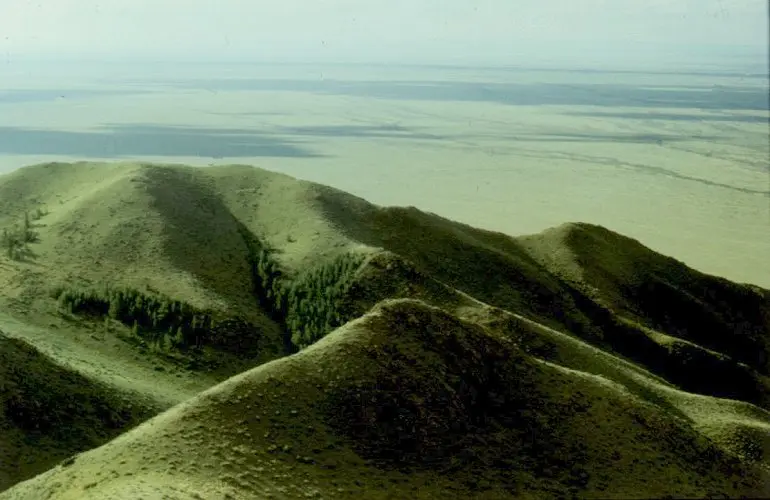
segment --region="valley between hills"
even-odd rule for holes
[[[181,165],[79,162],[34,165],[0,176],[0,402],[0,500],[37,499],[530,498],[770,497],[770,290],[702,273],[605,227],[574,221],[531,235],[515,236],[479,229],[410,207],[383,207],[339,190],[246,165],[199,168]]]

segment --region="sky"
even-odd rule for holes
[[[763,58],[768,46],[768,0],[266,0],[9,0],[0,2],[0,53],[8,63],[36,59],[246,60],[263,61],[293,61],[515,64],[542,61],[615,61],[655,61],[676,63],[689,58]]]

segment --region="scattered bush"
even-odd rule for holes
[[[29,244],[39,242],[39,234],[34,229],[32,222],[39,219],[47,213],[39,208],[32,214],[25,213],[22,223],[14,225],[10,229],[4,228],[0,237],[0,244],[5,251],[9,259],[16,260],[22,260],[26,257],[32,255]]]

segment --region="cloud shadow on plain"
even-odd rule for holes
[[[381,125],[326,125],[283,127],[276,129],[281,133],[292,135],[319,137],[362,138],[384,138],[430,140],[444,140],[448,137],[418,131],[410,127],[406,127],[396,124],[383,124]]]
[[[115,96],[122,96],[145,95],[153,92],[145,89],[130,89],[129,88],[116,90],[82,89],[16,89],[0,90],[0,104],[11,103],[19,103],[40,102],[73,99],[86,99],[94,97]]]
[[[24,155],[61,155],[83,157],[99,157],[116,158],[142,156],[162,156],[173,157],[188,156],[208,158],[235,157],[277,157],[310,158],[323,156],[304,148],[301,143],[266,134],[260,134],[247,129],[207,128],[192,128],[168,126],[133,125],[112,125],[96,131],[69,131],[36,129],[16,127],[0,127],[0,153]]]
[[[527,134],[519,134],[515,136],[507,136],[505,140],[528,142],[606,142],[636,144],[649,144],[654,143],[661,145],[668,143],[691,141],[694,139],[709,141],[717,140],[718,136],[710,136],[700,135],[695,137],[684,135],[645,133],[643,134],[619,134],[595,132],[589,133],[584,133],[575,132],[571,133]]]
[[[767,111],[770,103],[767,88],[750,86],[672,87],[665,88],[618,84],[495,83],[451,81],[346,81],[322,80],[260,79],[200,79],[169,82],[173,87],[217,91],[290,91],[399,100],[478,102],[488,102],[509,105],[522,105],[535,106],[544,105],[658,108],[720,110],[744,110]]]
[[[769,120],[768,116],[750,115],[744,115],[736,113],[712,114],[705,115],[685,113],[664,113],[614,112],[610,113],[592,112],[579,112],[569,112],[565,115],[615,119],[614,118],[637,120],[676,121],[691,122],[729,122],[752,123],[760,123],[767,124]]]

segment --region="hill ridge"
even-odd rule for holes
[[[0,498],[131,498],[162,493],[174,498],[194,498],[194,494],[248,498],[340,497],[345,496],[433,498],[451,493],[482,498],[590,495],[593,499],[633,495],[770,495],[770,367],[770,291],[701,273],[632,239],[593,224],[568,223],[536,235],[516,237],[480,229],[410,207],[382,207],[342,191],[250,166],[193,168],[180,165],[79,163],[34,166],[0,177],[0,223],[23,220],[24,213],[45,206],[44,214],[30,225],[38,235],[27,260],[0,259],[0,280],[13,284],[0,292],[0,326],[56,359],[82,360],[68,366],[115,387],[115,372],[102,368],[108,359],[136,367],[127,378],[156,370],[158,383],[180,379],[179,392],[208,387],[128,432],[55,468],[7,490]],[[136,380],[145,397],[158,401],[148,380]]]

